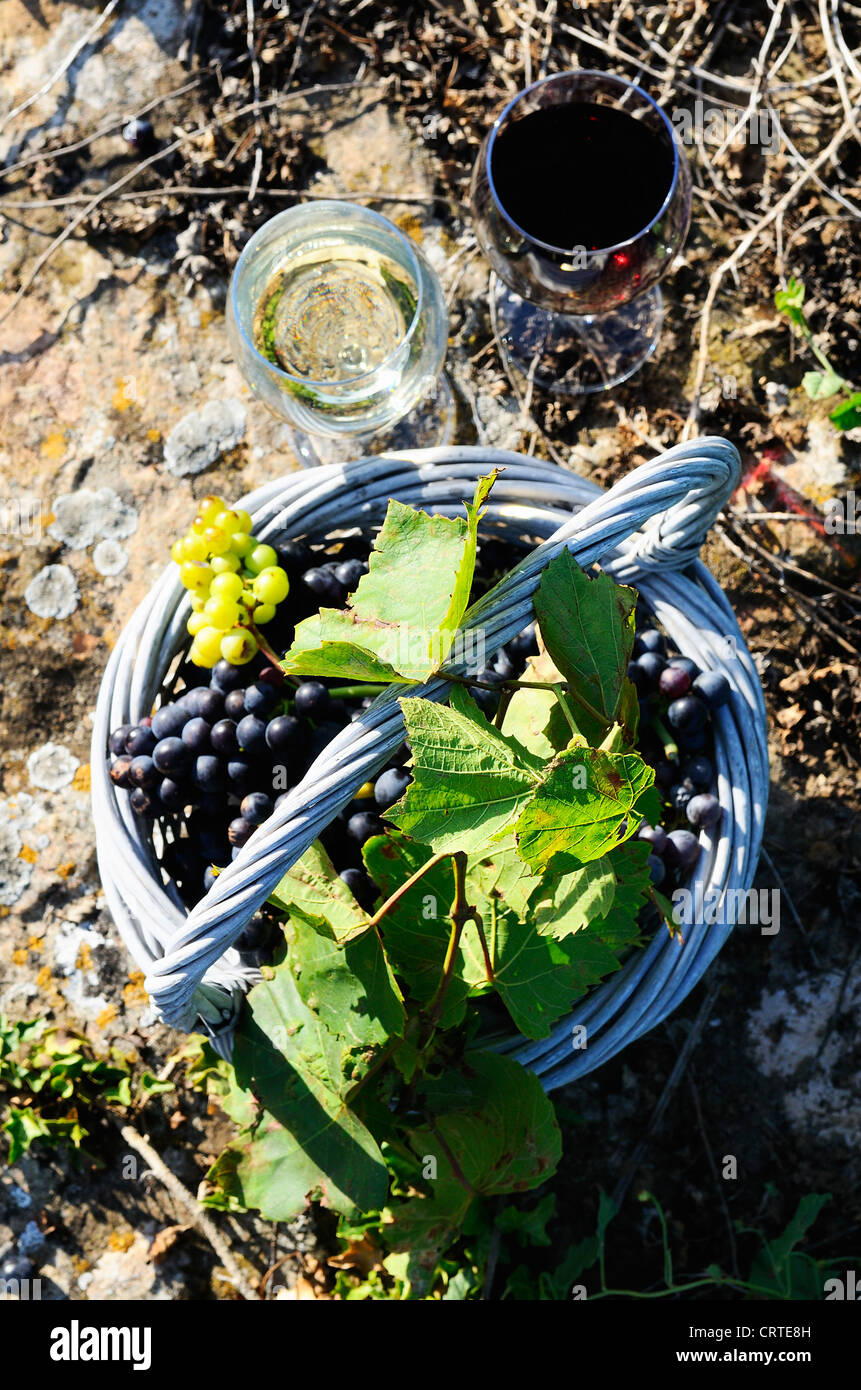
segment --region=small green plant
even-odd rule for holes
[[[374,1230],[381,1263],[361,1297],[465,1297],[474,1294],[493,1229],[487,1201],[529,1192],[552,1176],[561,1155],[561,1137],[552,1105],[535,1075],[497,1049],[508,1032],[539,1040],[643,938],[645,908],[656,929],[672,912],[651,886],[648,844],[632,839],[642,819],[661,817],[653,772],[635,748],[639,713],[636,691],[626,674],[634,640],[635,593],[601,574],[589,578],[565,550],[545,569],[533,601],[543,648],[530,662],[529,680],[510,681],[493,723],[446,665],[460,636],[472,585],[481,508],[493,482],[483,478],[464,520],[432,516],[392,501],[365,574],[345,610],[324,609],[299,624],[282,666],[287,674],[360,682],[331,692],[335,696],[417,684],[441,673],[454,682],[448,707],[414,695],[400,699],[411,754],[409,786],[385,817],[390,827],[363,844],[364,868],[381,896],[373,911],[358,903],[318,840],[287,873],[269,900],[283,915],[284,943],[251,992],[236,1034],[232,1070],[212,1077],[241,1131],[210,1172],[210,1205],[255,1207],[272,1220],[288,1220],[315,1198],[339,1214],[347,1246]],[[476,625],[487,596],[471,611]]]
[[[49,1147],[67,1144],[80,1150],[89,1132],[85,1126],[85,1111],[99,1102],[125,1109],[160,1092],[172,1089],[172,1084],[158,1079],[146,1071],[134,1075],[130,1059],[114,1047],[104,1057],[97,1056],[87,1038],[67,1029],[56,1027],[43,1018],[13,1024],[0,1013],[0,1131],[8,1141],[7,1161],[12,1164],[36,1142]]]
[[[827,356],[817,345],[804,313],[805,286],[801,281],[791,276],[786,289],[775,292],[775,307],[788,318],[799,335],[808,345],[822,370],[805,372],[801,385],[812,400],[829,399],[842,390],[850,390],[850,394],[831,411],[829,417],[839,431],[849,430],[861,425],[861,392],[852,392],[850,383],[835,370]]]

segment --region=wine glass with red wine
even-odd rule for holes
[[[547,390],[570,395],[605,390],[632,376],[656,349],[664,314],[659,283],[684,241],[690,218],[690,172],[665,112],[640,88],[618,76],[585,70],[550,76],[524,90],[506,106],[486,137],[473,174],[471,198],[478,239],[492,266],[491,305],[494,328],[508,364]]]

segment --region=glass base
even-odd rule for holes
[[[658,344],[663,317],[663,299],[658,286],[618,310],[587,316],[550,313],[513,293],[496,275],[491,275],[490,296],[492,324],[506,365],[520,376],[547,391],[564,396],[605,391],[632,376],[654,352]]]
[[[453,441],[456,410],[454,395],[447,377],[443,374],[437,379],[432,388],[407,415],[383,429],[370,434],[343,433],[337,436],[325,436],[307,433],[288,425],[291,446],[299,462],[307,468],[326,464],[347,462],[364,456],[446,445]]]

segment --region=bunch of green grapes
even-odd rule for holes
[[[247,664],[258,652],[258,642],[252,629],[262,626],[274,619],[277,605],[286,598],[290,587],[286,572],[277,563],[277,553],[271,545],[259,543],[251,533],[253,521],[247,512],[230,508],[222,498],[211,494],[203,499],[189,533],[171,546],[171,557],[179,565],[181,582],[190,591],[192,611],[187,626],[193,640],[189,658],[199,667],[212,668],[221,658],[236,666]]]

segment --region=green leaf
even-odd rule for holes
[[[638,915],[649,898],[652,889],[651,878],[647,863],[651,847],[645,841],[629,840],[609,853],[607,857],[615,875],[616,885],[612,905],[601,919],[593,921],[588,928],[589,933],[599,938],[614,951],[620,951],[635,943],[639,937]]]
[[[802,378],[802,386],[808,396],[813,400],[830,398],[846,384],[844,379],[832,369],[822,371],[807,371]]]
[[[255,1093],[265,1109],[253,1131],[237,1140],[236,1184],[244,1205],[257,1207],[268,1220],[285,1220],[298,1213],[314,1195],[334,1209],[347,1215],[382,1207],[389,1182],[384,1160],[372,1135],[345,1103],[344,1095],[371,1064],[372,1050],[358,1053],[328,1030],[301,998],[287,961],[269,970],[267,978],[250,992],[233,1047],[237,1084]]]
[[[557,750],[550,738],[548,732],[554,712],[560,710],[559,702],[553,690],[520,689],[515,691],[506,711],[502,726],[504,734],[515,739],[525,748],[543,761],[548,761],[553,758]],[[570,728],[565,724],[566,736],[562,745],[564,747],[570,737]],[[534,679],[528,670],[523,678]]]
[[[20,1156],[26,1152],[37,1139],[51,1139],[51,1127],[36,1110],[8,1105],[7,1116],[0,1129],[9,1136],[10,1147],[7,1161],[10,1165],[16,1163]]]
[[[423,1294],[432,1281],[440,1255],[461,1230],[474,1197],[530,1190],[551,1176],[561,1156],[561,1138],[551,1103],[537,1078],[512,1060],[489,1053],[468,1053],[462,1064],[464,1085],[462,1102],[411,1133],[410,1144],[426,1172],[431,1159],[437,1174],[428,1180],[429,1196],[412,1198],[387,1212],[386,1233],[393,1250],[409,1252],[408,1277],[416,1293]]]
[[[385,1045],[390,1036],[398,1036],[403,1032],[405,1013],[402,997],[376,932],[372,931],[344,946],[324,937],[313,926],[294,917],[284,929],[289,948],[289,962],[301,998],[331,1032],[357,1048]]]
[[[849,430],[861,426],[861,393],[856,392],[842,402],[830,413],[829,418],[840,431]]]
[[[633,834],[641,818],[634,808],[638,798],[653,783],[654,774],[637,753],[608,754],[595,749],[580,748],[561,754],[551,766],[546,777],[522,811],[516,826],[519,853],[535,872],[541,872],[551,867],[557,871],[565,871],[598,858]]]
[[[411,769],[414,777],[403,798],[386,816],[403,831],[438,852],[461,849],[476,854],[511,828],[539,781],[544,763],[488,722],[462,687],[453,687],[450,708],[418,698],[404,698],[400,702],[412,751]]]
[[[444,859],[419,879],[383,917],[380,928],[387,956],[398,976],[408,987],[413,998],[420,1004],[430,1002],[440,982],[451,929],[449,913],[454,894],[454,880],[451,862]],[[410,841],[398,832],[372,838],[363,848],[363,856],[369,874],[386,899],[433,856],[427,846]],[[463,977],[464,959],[462,949],[455,973],[445,997],[440,1023],[441,1028],[452,1028],[463,1019],[469,986]]]
[[[802,281],[790,276],[786,290],[777,290],[774,297],[775,307],[789,318],[797,326],[807,328],[802,309],[805,297],[805,287]]]
[[[315,841],[298,861],[289,869],[270,896],[269,902],[284,911],[295,921],[303,921],[324,936],[342,945],[364,934],[368,929],[370,918],[361,908],[350,890],[334,869],[332,862],[320,841]]]
[[[533,1207],[525,1211],[513,1206],[508,1206],[496,1216],[494,1225],[504,1233],[514,1235],[521,1245],[546,1246],[551,1244],[551,1238],[547,1231],[547,1223],[554,1217],[556,1209],[556,1194],[548,1193]]]
[[[541,881],[540,876],[534,875],[518,854],[515,836],[511,831],[479,861],[470,860],[467,877],[467,889],[469,902],[483,914],[492,899],[510,908],[521,916],[525,915],[528,901]]]
[[[636,593],[633,589],[616,584],[606,573],[589,579],[567,550],[563,550],[544,570],[533,602],[543,641],[551,658],[571,689],[571,698],[581,696],[597,713],[600,719],[578,704],[575,714],[578,726],[590,744],[598,745],[617,716],[634,641]]]
[[[368,566],[345,610],[325,609],[296,625],[293,645],[285,658],[285,669],[300,674],[389,683],[420,683],[445,662],[464,613],[473,579],[480,508],[495,480],[496,472],[478,481],[473,502],[466,505],[467,519],[433,516],[391,499]]]
[[[530,918],[539,933],[561,939],[587,928],[595,919],[605,917],[612,905],[616,889],[616,877],[608,855],[599,860],[592,861],[557,879],[532,879],[543,886],[533,893],[530,903]]]
[[[772,1241],[765,1241],[763,1250],[755,1258],[750,1269],[750,1282],[763,1287],[772,1287],[789,1297],[803,1297],[811,1295],[798,1291],[797,1285],[804,1281],[806,1267],[802,1262],[803,1257],[792,1253],[816,1221],[822,1209],[831,1199],[831,1193],[819,1194],[808,1194],[802,1197],[793,1216],[782,1233]]]

